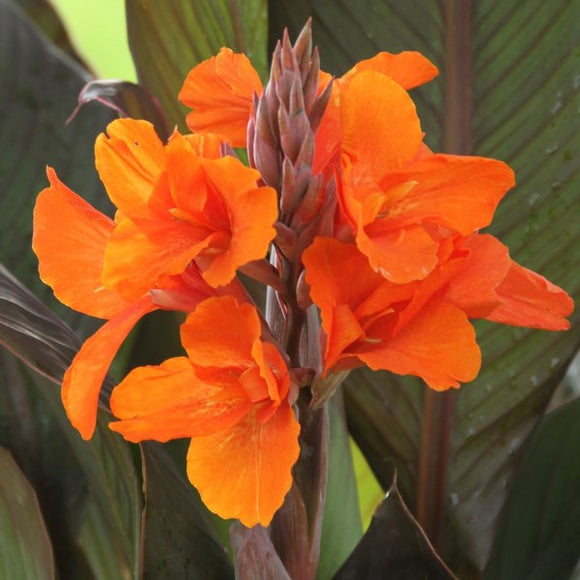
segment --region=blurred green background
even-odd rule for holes
[[[128,46],[126,29],[125,0],[51,0],[53,5],[65,23],[74,45],[90,66],[97,77],[104,78],[117,78],[136,82],[136,74]]]

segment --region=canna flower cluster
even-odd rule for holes
[[[94,431],[101,383],[118,348],[139,319],[155,309],[175,309],[187,314],[180,333],[185,355],[132,370],[113,391],[110,403],[115,420],[109,427],[131,441],[191,438],[186,471],[208,508],[225,518],[238,518],[245,526],[268,525],[292,485],[292,469],[299,457],[300,418],[294,405],[300,395],[321,406],[331,395],[345,373],[359,366],[418,376],[433,390],[455,388],[476,378],[482,359],[470,319],[483,318],[501,323],[565,331],[573,305],[568,295],[543,277],[511,261],[507,248],[491,235],[478,233],[490,223],[498,203],[514,184],[514,174],[505,163],[491,159],[433,153],[427,146],[409,90],[434,78],[438,69],[419,53],[381,54],[359,63],[338,80],[320,70],[308,25],[292,46],[286,34],[274,52],[269,80],[264,88],[249,59],[226,48],[191,70],[178,98],[192,110],[186,118],[191,134],[174,133],[164,144],[147,121],[116,119],[96,141],[95,154],[98,173],[117,211],[113,221],[90,206],[48,169],[49,186],[39,194],[35,210],[33,246],[39,260],[41,277],[65,305],[107,321],[80,349],[63,379],[62,400],[72,425],[88,440]],[[238,275],[240,271],[268,287],[267,312],[260,313]],[[236,157],[233,147],[247,147],[248,167]]]

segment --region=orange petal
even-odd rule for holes
[[[260,321],[255,308],[249,304],[239,305],[234,298],[227,296],[210,298],[199,304],[194,313],[189,316],[181,328],[182,343],[187,351],[191,360],[196,366],[207,367],[221,367],[248,368],[256,365],[252,357],[252,348],[255,340],[259,339],[261,331]]]
[[[394,224],[402,225],[427,221],[442,225],[460,233],[465,236],[490,224],[498,203],[515,182],[513,172],[505,163],[492,159],[475,157],[434,154],[409,164],[403,172],[391,174],[381,185],[386,189],[396,183],[412,181],[417,183],[408,194],[398,199],[389,209],[388,218]]]
[[[126,216],[136,218],[142,216],[144,211],[148,217],[147,205],[159,177],[165,167],[165,153],[163,145],[151,123],[145,121],[129,119],[117,119],[107,126],[107,135],[100,134],[95,145],[95,158],[97,170],[111,200]]]
[[[326,335],[326,346],[324,356],[324,373],[335,366],[343,356],[348,356],[348,347],[356,344],[358,340],[364,339],[365,335],[359,321],[354,314],[349,306],[342,304],[333,309],[323,317],[323,325]]]
[[[396,54],[385,52],[381,52],[372,58],[361,61],[354,66],[343,78],[348,77],[353,74],[365,71],[375,71],[387,75],[404,88],[408,90],[432,80],[438,73],[438,69],[425,57],[421,53],[413,51],[406,51]]]
[[[330,238],[317,238],[311,246],[304,252],[303,261],[306,268],[306,280],[310,287],[310,297],[321,308],[322,325],[326,334],[325,365],[326,370],[336,365],[340,358],[348,356],[349,348],[365,337],[363,326],[373,319],[389,314],[393,303],[409,299],[413,292],[413,286],[393,285],[372,269],[365,256],[352,244],[345,244]],[[356,280],[354,284],[345,281]]]
[[[277,510],[281,507],[285,496],[292,484],[291,470],[299,455],[298,437],[300,429],[291,407],[285,401],[267,422],[258,422],[255,412],[248,415],[232,428],[209,436],[193,438],[187,456],[187,471],[189,479],[198,490],[205,505],[212,511],[224,519],[237,518],[247,527],[257,525],[268,526]]]
[[[222,381],[228,376],[223,374],[216,380],[203,380],[197,375],[191,362],[185,356],[166,360],[159,366],[148,366],[135,368],[113,391],[110,403],[114,415],[121,420],[110,424],[111,429],[120,433],[128,440],[135,442],[152,439],[164,442],[172,439],[206,435],[229,428],[237,422],[251,410],[252,405],[235,377],[229,377],[229,381]]]
[[[193,151],[200,157],[208,159],[217,159],[221,157],[221,147],[223,140],[217,135],[209,133],[203,134],[197,133],[183,136],[189,143]]]
[[[398,229],[384,229],[380,220],[365,228],[361,228],[356,237],[356,243],[361,252],[366,255],[372,268],[391,282],[402,284],[425,278],[437,264],[438,244],[422,226],[412,225]]]
[[[96,333],[86,340],[73,360],[71,365],[64,375],[61,395],[66,412],[71,423],[80,433],[84,439],[90,439],[94,431],[96,423],[98,399],[102,384],[109,367],[114,357],[127,335],[141,317],[157,308],[147,295],[137,302],[131,305],[103,325]]]
[[[190,261],[212,241],[208,238],[199,240],[191,234],[196,233],[187,222],[179,220],[160,220],[148,222],[145,228],[143,222],[137,226],[133,221],[118,214],[118,222],[106,248],[102,280],[104,284],[115,289],[128,300],[135,300],[144,293],[158,286],[160,279],[164,276],[180,274],[186,269]]]
[[[459,387],[461,382],[471,381],[477,376],[481,363],[481,354],[475,339],[475,333],[464,312],[452,305],[444,302],[431,302],[400,331],[393,337],[384,334],[380,326],[368,329],[367,335],[377,339],[377,343],[369,344],[365,352],[357,352],[356,356],[374,370],[388,370],[401,375],[415,375],[421,377],[434,390],[444,390],[451,387]]]
[[[253,95],[262,93],[263,88],[258,74],[244,54],[233,53],[230,48],[222,48],[218,55],[202,62],[190,71],[179,94],[179,100],[185,105],[194,109],[187,117],[188,127],[194,132],[209,132],[223,136],[235,147],[245,146],[247,126],[252,108]]]
[[[564,318],[572,313],[574,306],[573,301],[565,291],[550,282],[546,278],[523,267],[512,261],[511,266],[506,277],[498,287],[497,292],[501,305],[484,318],[493,321],[512,325],[551,330],[566,330],[571,327],[569,321]]]
[[[52,288],[58,299],[71,308],[98,318],[110,318],[125,308],[127,304],[117,292],[104,287],[100,279],[103,266],[105,247],[115,224],[106,216],[94,208],[62,183],[52,168],[47,168],[47,175],[51,185],[39,194],[34,211],[34,225],[33,248],[39,260],[39,270],[41,279]]]
[[[370,71],[366,71],[355,75],[344,90],[340,90],[340,103],[343,137],[342,151],[350,160],[359,179],[364,180],[369,178],[378,183],[386,174],[401,168],[407,162],[415,158],[419,150],[423,135],[414,104],[407,92],[397,83],[383,74]]]
[[[445,299],[463,310],[469,318],[483,318],[499,305],[500,300],[497,294],[496,289],[506,276],[511,262],[507,248],[491,235],[472,234],[461,244],[461,248],[467,248],[470,252],[458,273],[453,276],[445,293]]]
[[[287,366],[279,351],[273,344],[259,340],[255,340],[252,349],[252,355],[258,367],[260,376],[267,386],[267,392],[271,400],[278,403],[288,395],[290,380]]]
[[[278,200],[276,192],[272,187],[256,187],[257,172],[246,167],[233,157],[228,156],[219,160],[206,162],[205,169],[210,188],[220,193],[226,205],[231,224],[231,238],[229,246],[225,251],[215,255],[208,266],[202,273],[205,279],[210,285],[215,287],[229,283],[235,275],[237,268],[251,261],[264,258],[267,254],[270,243],[277,234],[273,226],[278,217]]]

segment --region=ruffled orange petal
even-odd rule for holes
[[[278,350],[272,343],[255,340],[252,349],[252,356],[256,363],[262,381],[267,387],[267,394],[272,401],[278,403],[288,395],[290,380],[287,366]]]
[[[417,225],[411,225],[397,229],[387,229],[378,221],[366,227],[359,230],[356,237],[356,243],[361,252],[366,255],[372,268],[388,280],[395,283],[402,284],[425,278],[437,264],[437,259],[438,244],[425,229]]]
[[[141,317],[157,308],[148,295],[128,307],[103,325],[96,333],[86,340],[73,360],[71,365],[64,375],[61,395],[66,412],[71,423],[80,433],[85,440],[90,439],[94,431],[96,423],[98,399],[102,384],[111,363],[120,346],[130,331]]]
[[[571,314],[574,308],[574,302],[566,292],[542,276],[511,261],[509,272],[497,289],[497,294],[502,304],[484,318],[505,324],[550,330],[566,330],[570,328],[570,322],[564,318]]]
[[[126,440],[136,442],[153,439],[164,442],[173,439],[207,435],[230,428],[252,409],[252,404],[234,376],[227,381],[222,380],[228,376],[222,374],[218,380],[203,380],[197,375],[191,362],[185,356],[166,360],[159,366],[136,367],[114,390],[110,402],[113,415],[122,420],[110,424],[111,429],[122,434]]]
[[[104,287],[100,279],[104,259],[105,247],[114,227],[113,221],[94,208],[60,181],[52,167],[47,169],[47,175],[51,186],[43,190],[38,196],[34,212],[33,249],[39,260],[39,271],[41,279],[52,288],[58,299],[69,307],[92,316],[108,319],[127,307],[127,303],[117,292]]]
[[[196,239],[195,233],[187,222],[166,220],[151,221],[147,223],[147,228],[143,228],[143,223],[136,225],[133,221],[118,214],[117,218],[118,222],[106,248],[102,280],[105,285],[116,289],[126,300],[135,300],[145,292],[156,287],[163,276],[173,275],[182,273],[192,259],[211,243],[211,238]]]
[[[324,356],[324,374],[337,365],[341,358],[348,356],[348,348],[356,344],[359,340],[364,339],[365,335],[359,321],[348,305],[342,304],[328,311],[323,318],[323,325],[326,335],[326,345]]]
[[[453,387],[458,388],[461,382],[471,381],[477,376],[481,363],[481,354],[475,338],[475,333],[464,312],[452,305],[444,302],[431,302],[402,329],[395,336],[391,336],[379,325],[367,331],[368,336],[376,339],[375,343],[369,344],[365,351],[360,351],[355,354],[373,370],[386,370],[402,375],[413,375],[421,377],[432,389],[443,390]]]
[[[129,119],[117,119],[107,126],[107,135],[102,134],[97,138],[95,146],[95,159],[97,170],[111,200],[124,215],[135,219],[144,215],[148,218],[147,204],[152,194],[158,179],[165,167],[165,153],[163,144],[157,135],[152,124],[146,121]]]
[[[504,163],[497,160],[475,157],[434,154],[409,164],[405,171],[389,175],[381,184],[385,190],[397,183],[413,181],[415,185],[406,195],[397,199],[387,210],[387,218],[394,226],[427,221],[439,224],[465,235],[487,226],[491,221],[497,205],[505,194],[515,183],[513,171]]]
[[[213,287],[226,284],[232,280],[237,269],[243,264],[266,257],[270,242],[274,239],[276,232],[273,226],[278,217],[278,201],[276,191],[270,187],[256,187],[257,172],[246,167],[233,157],[229,156],[218,160],[207,162],[205,168],[210,187],[221,193],[231,219],[231,237],[229,245],[224,251],[213,256],[209,265],[201,272],[206,281]]]
[[[405,163],[415,158],[419,151],[423,136],[414,103],[406,91],[397,83],[383,74],[371,71],[366,71],[355,75],[344,90],[340,90],[340,105],[343,139],[342,150],[353,165],[353,173],[356,172],[355,181],[369,179],[377,183],[387,174],[402,168]]]
[[[195,109],[187,115],[187,125],[194,132],[208,132],[221,135],[235,147],[245,146],[247,126],[252,108],[253,94],[262,94],[263,88],[258,74],[244,54],[234,53],[230,48],[222,48],[218,55],[202,62],[190,71],[179,94],[179,99],[185,106]]]
[[[424,56],[421,53],[413,51],[405,51],[397,54],[382,52],[371,58],[358,62],[343,78],[365,71],[372,71],[379,72],[388,76],[404,88],[408,90],[432,80],[439,72],[437,68]]]
[[[187,471],[189,479],[198,490],[205,505],[213,512],[225,519],[236,518],[249,528],[257,524],[268,526],[292,484],[291,470],[299,455],[298,437],[300,429],[291,407],[285,401],[267,422],[259,422],[254,411],[231,428],[210,436],[193,438],[187,456]]]
[[[461,245],[461,249],[468,249],[469,253],[458,273],[453,276],[445,293],[445,299],[463,310],[469,318],[482,318],[486,316],[498,306],[500,301],[496,289],[505,278],[510,267],[511,262],[507,248],[491,235],[472,234]]]
[[[182,343],[195,366],[208,367],[253,367],[255,364],[251,354],[254,341],[260,338],[261,324],[255,308],[249,304],[239,305],[234,298],[227,296],[210,298],[199,304],[194,313],[189,316],[181,328],[181,335]]]

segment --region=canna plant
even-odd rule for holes
[[[506,237],[536,232],[513,188],[520,176],[496,156],[525,139],[514,129],[506,135],[499,113],[481,130],[490,89],[475,82],[472,64],[491,59],[489,87],[507,75],[502,58],[460,52],[471,38],[490,41],[509,33],[490,32],[491,7],[443,4],[421,12],[424,35],[438,17],[444,24],[446,53],[430,59],[407,45],[397,52],[398,30],[417,42],[409,22],[384,24],[394,39],[371,53],[354,30],[352,46],[339,34],[346,11],[327,6],[310,15],[300,3],[288,14],[284,2],[268,5],[269,76],[265,75],[266,4],[194,3],[176,0],[166,4],[129,0],[126,4],[130,40],[142,86],[114,81],[92,82],[82,90],[76,118],[83,140],[95,139],[94,162],[105,193],[90,184],[89,157],[65,147],[66,166],[84,170],[77,195],[48,157],[47,183],[34,202],[32,243],[41,278],[60,302],[75,311],[105,320],[101,326],[60,310],[85,339],[83,343],[6,270],[1,270],[1,340],[20,360],[61,386],[60,392],[3,351],[5,388],[2,438],[6,468],[4,569],[12,577],[389,578],[491,578],[570,577],[580,555],[576,456],[577,400],[547,413],[546,408],[579,344],[570,319],[573,296],[580,282],[573,266],[578,232],[571,227],[579,165],[572,152],[577,136],[564,116],[578,100],[563,81],[552,111],[556,152],[564,148],[553,192],[531,196],[552,223],[539,252],[554,270],[553,282],[511,258],[508,247],[484,229],[512,196],[518,200],[498,221]],[[2,19],[18,31],[9,47],[55,71],[55,87],[77,95],[85,76],[52,49],[11,1],[1,0]],[[347,433],[351,432],[386,494],[363,534]],[[550,22],[562,38],[562,76],[575,69],[563,58],[575,38],[565,9]],[[359,16],[364,39],[374,37],[377,15],[393,18],[397,8],[387,3]],[[18,274],[40,288],[28,265],[5,254]],[[201,30],[214,30],[211,48],[190,38]],[[524,331],[474,324],[475,319],[538,330]],[[110,106],[122,118],[110,121],[104,108],[85,104],[92,99]],[[9,508],[18,493],[27,501],[22,515]],[[424,93],[440,72],[446,90]],[[165,48],[150,54],[152,31]],[[528,166],[523,182],[541,184],[536,175]],[[524,388],[519,376],[536,367]],[[241,48],[257,54],[255,67]],[[58,135],[70,131],[53,122]]]

